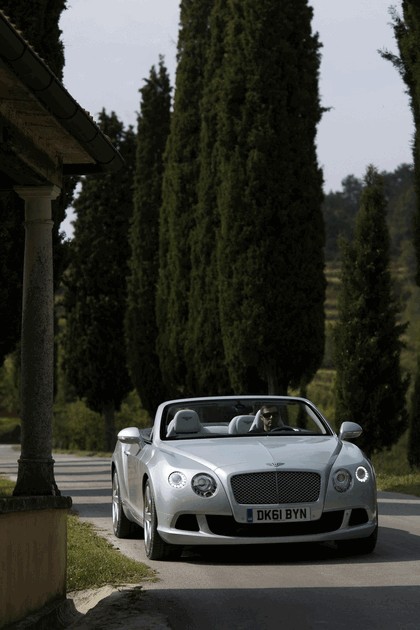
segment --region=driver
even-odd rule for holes
[[[262,429],[257,426],[253,427],[250,432],[269,432],[274,429],[285,425],[280,418],[280,415],[277,407],[269,405],[265,405],[261,407],[260,413],[260,417],[262,422]]]

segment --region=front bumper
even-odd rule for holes
[[[274,523],[255,524],[239,523],[230,515],[185,514],[180,516],[173,522],[173,516],[160,513],[158,531],[163,540],[170,544],[181,545],[244,545],[290,543],[322,542],[370,537],[377,526],[377,512],[364,506],[339,510],[326,511],[322,513],[321,518],[310,522]]]

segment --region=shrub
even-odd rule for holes
[[[93,451],[105,451],[105,432],[104,421],[101,415],[89,409],[81,399],[71,403],[57,404],[54,410],[53,433],[53,447],[61,449]],[[127,426],[135,426],[142,428],[150,426],[152,422],[148,413],[142,408],[141,403],[135,391],[132,391],[121,405],[120,411],[115,414],[115,423],[116,433]]]
[[[134,389],[126,398],[122,404],[120,411],[116,413],[115,422],[116,430],[119,431],[125,427],[134,426],[141,428],[145,428],[151,426],[153,419],[151,419],[149,413],[142,408],[140,399]]]
[[[54,412],[53,433],[53,444],[54,448],[94,451],[95,450],[103,450],[104,446],[104,434],[103,421],[100,415],[90,410],[83,401],[79,400],[75,402],[57,406]]]

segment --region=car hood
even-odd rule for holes
[[[229,438],[229,439],[220,438],[178,441],[164,449],[170,452],[171,456],[184,457],[215,471],[222,468],[226,473],[256,470],[266,470],[274,468],[283,469],[292,468],[296,470],[303,469],[322,470],[336,458],[341,449],[342,444],[335,436],[303,437],[266,437]]]

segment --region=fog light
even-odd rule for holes
[[[169,484],[174,488],[180,488],[185,487],[185,486],[187,482],[186,476],[182,473],[178,471],[174,471],[176,472],[173,472],[169,475],[168,480]]]

